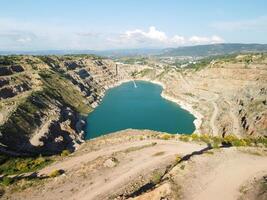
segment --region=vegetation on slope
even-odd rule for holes
[[[52,162],[52,159],[47,157],[38,156],[38,157],[18,158],[13,157],[9,157],[0,154],[0,174],[10,175],[17,174],[25,173],[29,172],[33,172],[39,170]]]
[[[256,52],[262,52],[267,51],[267,45],[263,44],[212,44],[210,45],[202,45],[183,47],[175,48],[165,49],[163,54],[161,55],[168,56],[207,56],[216,55],[231,54],[235,53]]]
[[[55,99],[56,99],[73,108],[78,112],[83,114],[87,114],[91,111],[91,107],[87,104],[87,100],[83,97],[78,89],[69,81],[60,74],[52,71],[44,71],[40,73],[40,75],[44,82],[44,92]]]

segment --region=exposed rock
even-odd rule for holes
[[[0,78],[0,87],[2,87],[9,84],[10,80],[10,78]]]
[[[103,166],[104,164],[104,168],[105,167],[111,168],[114,167],[118,164],[118,160],[115,158],[113,157],[108,159],[104,162]]]
[[[13,72],[23,72],[24,70],[24,68],[20,65],[13,65],[10,67]]]
[[[9,68],[11,67],[5,67],[1,66],[0,69],[0,76],[4,76],[11,75],[13,73],[11,69]]]

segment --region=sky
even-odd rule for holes
[[[223,0],[219,1],[215,0],[42,0],[0,0],[0,50],[9,51],[17,50],[22,51],[47,50],[97,50],[120,49],[145,48],[162,48],[204,44],[225,43],[267,43],[267,0]]]

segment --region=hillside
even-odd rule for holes
[[[51,154],[58,153],[65,149],[72,151],[83,141],[85,122],[84,118],[101,99],[106,89],[112,85],[118,80],[115,75],[115,66],[112,62],[103,60],[97,57],[89,56],[48,56],[17,56],[13,57],[9,56],[0,58],[0,116],[1,134],[0,141],[2,151],[14,154]]]
[[[112,61],[93,56],[29,56],[1,57],[0,82],[1,116],[0,114],[1,134],[0,141],[2,151],[14,154],[51,154],[58,153],[66,149],[75,150],[83,141],[85,122],[83,115],[87,115],[101,100],[106,90],[115,85],[133,78],[157,82],[164,86],[163,96],[177,102],[193,113],[197,118],[195,124],[197,128],[196,132],[223,136],[233,133],[242,137],[247,136],[257,137],[267,135],[267,108],[266,97],[267,85],[266,54],[245,54],[237,56],[231,56],[198,64],[183,69],[167,67],[150,66],[145,64],[134,65],[130,64],[116,64]]]
[[[239,53],[260,52],[266,52],[267,50],[267,45],[265,44],[238,44],[232,43],[234,44],[228,43],[224,43],[226,44],[221,44],[201,45],[191,46],[175,48],[164,49],[161,55],[162,56],[184,56],[201,57],[206,56],[204,57],[215,55],[231,54],[235,53]]]
[[[184,68],[177,68],[170,66],[160,66],[143,58],[143,64],[124,64],[94,56],[77,55],[67,56],[9,56],[0,58],[0,128],[1,132],[0,177],[0,196],[4,199],[136,199],[206,199],[211,197],[221,199],[266,199],[266,177],[267,117],[267,53],[254,53],[220,57],[209,60],[201,60]],[[84,142],[85,116],[97,106],[108,88],[133,79],[150,81],[163,86],[163,97],[175,102],[195,115],[196,132],[191,135],[173,135],[147,130],[124,130]],[[224,176],[230,181],[225,188]]]
[[[216,135],[220,135],[235,134],[241,136],[249,135],[253,137],[262,136],[267,136],[267,106],[266,102],[267,98],[267,54],[243,54],[214,59],[207,62],[201,60],[187,68],[159,67],[154,67],[147,65],[136,65],[136,67],[128,67],[128,73],[133,75],[137,79],[152,81],[162,84],[164,87],[163,96],[180,104],[197,116],[197,133],[204,133]]]
[[[44,199],[48,200],[61,199],[97,200],[108,199],[122,200],[126,199],[147,200],[168,199],[172,200],[183,199],[209,199],[232,200],[241,199],[262,200],[266,199],[266,165],[267,159],[266,148],[262,147],[263,143],[247,139],[240,140],[232,136],[224,139],[217,137],[211,137],[207,135],[171,135],[147,130],[145,131],[129,129],[97,138],[86,142],[75,152],[68,156],[63,155],[55,158],[53,163],[37,171],[39,173],[25,173],[19,176],[15,176],[13,184],[5,181],[6,187],[3,199],[15,200],[32,199]],[[228,145],[219,145],[224,140],[235,146]]]
[[[106,57],[117,58],[129,57],[144,56],[153,56],[157,57],[172,56],[183,56],[200,57],[204,57],[218,55],[231,54],[236,53],[263,52],[267,52],[267,44],[253,44],[231,43],[224,43],[220,44],[199,45],[189,46],[184,46],[176,48],[155,48],[147,49],[149,48],[129,49],[122,49],[100,50],[54,50],[32,51],[0,51],[0,55],[8,55],[12,54],[17,55],[23,54],[24,55],[71,55],[92,54]]]

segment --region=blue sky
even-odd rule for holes
[[[237,42],[244,43],[267,43],[267,0],[226,0],[222,1],[208,0],[96,0],[46,0],[42,1],[34,0],[0,0],[1,9],[0,16],[0,50],[40,50],[63,49],[94,49],[98,50],[107,49],[136,48],[157,48],[174,47],[190,45],[229,42],[233,43]]]

